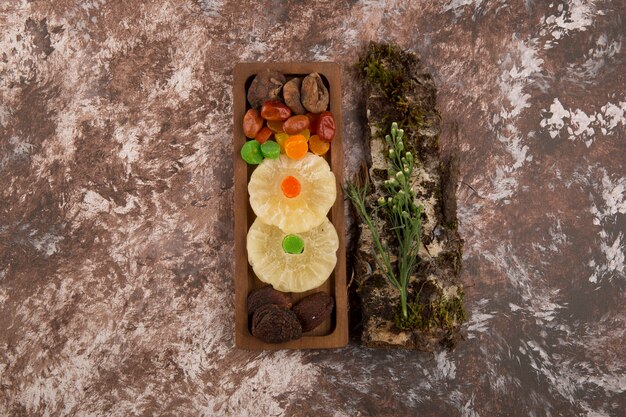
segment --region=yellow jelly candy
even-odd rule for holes
[[[318,135],[312,135],[309,141],[309,145],[311,152],[312,152],[317,155],[321,156],[327,153],[330,147],[330,143],[321,141],[321,140]]]

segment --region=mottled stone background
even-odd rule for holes
[[[143,415],[202,416],[622,416],[626,405],[626,273],[625,269],[626,189],[626,79],[624,46],[626,3],[616,0],[277,1],[0,0],[0,416],[120,416]],[[461,232],[466,241],[463,276],[469,320],[464,330],[466,338],[455,351],[430,354],[365,349],[353,341],[348,348],[334,351],[247,352],[233,349],[232,66],[237,61],[331,60],[343,65],[345,175],[353,175],[363,154],[363,90],[350,69],[369,40],[392,41],[419,54],[439,84],[439,104],[447,129],[443,141],[448,146],[458,125],[462,183],[458,195]]]

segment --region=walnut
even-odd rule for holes
[[[303,333],[314,329],[330,317],[334,307],[334,298],[326,293],[322,292],[318,292],[304,298],[298,303],[292,309],[301,324]]]
[[[276,290],[270,285],[268,285],[254,290],[248,295],[247,302],[247,310],[249,315],[253,315],[256,310],[265,305],[270,304],[275,304],[289,309],[292,305],[292,298],[290,293],[284,293]]]
[[[296,77],[287,82],[283,87],[283,96],[284,100],[288,107],[292,110],[293,114],[302,115],[306,113],[306,110],[303,106],[301,102],[301,91],[302,79]]]
[[[319,74],[316,73],[312,73],[306,76],[302,82],[301,93],[301,101],[303,106],[311,113],[321,113],[327,109],[329,102],[329,93]]]
[[[255,311],[252,318],[252,334],[259,339],[267,343],[281,343],[300,338],[302,335],[302,328],[295,314],[290,309],[273,304],[266,304]]]
[[[284,75],[274,70],[267,69],[257,74],[253,80],[248,90],[247,97],[248,101],[253,108],[258,109],[267,101],[275,99],[279,99],[281,90],[286,80]]]

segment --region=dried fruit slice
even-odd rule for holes
[[[242,146],[241,153],[242,158],[249,164],[254,164],[252,165],[260,164],[263,160],[263,155],[261,150],[261,146],[258,141],[254,140],[250,140],[252,141],[248,141]]]
[[[330,148],[330,143],[321,140],[318,135],[312,135],[309,141],[309,145],[311,152],[317,155],[321,156],[327,153]]]
[[[257,217],[266,223],[280,228],[287,233],[299,233],[310,229],[322,223],[336,198],[336,184],[335,177],[326,161],[322,158],[308,152],[302,160],[294,160],[282,154],[278,159],[266,159],[252,173],[248,187],[250,204]],[[284,179],[292,175],[300,184],[300,193],[294,197],[289,197],[285,195],[281,187]]]
[[[276,142],[280,145],[281,151],[281,153],[284,153],[284,145],[285,141],[289,138],[289,135],[285,133],[277,133],[275,135],[274,134]]]
[[[305,157],[308,151],[308,146],[306,138],[302,135],[295,135],[289,137],[284,143],[285,154],[289,157],[295,160],[301,159]]]
[[[266,142],[261,145],[261,151],[264,157],[267,158],[272,159],[276,159],[279,157],[281,149],[279,145],[275,142],[270,140]]]
[[[258,217],[250,228],[247,237],[248,260],[256,275],[261,281],[271,284],[276,290],[286,292],[303,292],[318,287],[326,281],[334,269],[337,260],[336,253],[339,246],[338,236],[334,227],[328,219],[324,218],[322,224],[306,232],[298,233],[298,237],[303,241],[303,252],[293,254],[286,252],[283,246],[283,242],[288,235],[276,227],[263,223]]]

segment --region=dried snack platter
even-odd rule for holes
[[[341,186],[343,182],[342,120],[341,107],[341,80],[340,69],[337,64],[328,62],[313,62],[309,63],[240,63],[235,65],[233,72],[233,142],[234,190],[234,237],[235,241],[234,264],[235,306],[235,347],[252,350],[307,349],[339,348],[346,345],[348,340],[348,312],[346,278],[345,230],[344,223],[344,201]],[[246,303],[249,292],[264,285],[255,275],[248,261],[246,245],[247,232],[256,217],[249,204],[248,183],[255,166],[249,165],[241,158],[240,151],[246,140],[242,125],[243,117],[249,106],[246,99],[247,90],[256,74],[268,68],[283,73],[288,79],[293,76],[305,76],[313,72],[318,72],[327,85],[330,99],[330,110],[334,116],[336,124],[336,133],[329,151],[325,156],[336,178],[337,198],[328,215],[337,232],[339,239],[339,248],[337,252],[337,263],[333,272],[327,281],[319,287],[303,293],[293,294],[295,302],[310,294],[324,290],[335,298],[335,307],[331,318],[315,329],[304,334],[300,339],[278,344],[265,343],[250,334],[250,326]]]

